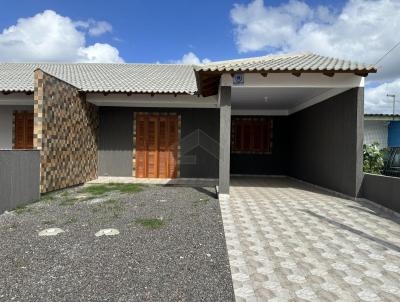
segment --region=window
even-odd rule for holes
[[[34,118],[32,112],[14,112],[14,149],[32,149],[33,147]]]
[[[232,120],[231,136],[232,142],[231,146],[233,153],[253,153],[268,154],[272,153],[272,135],[273,123],[272,119],[267,118],[247,117],[233,117]]]

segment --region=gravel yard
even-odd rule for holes
[[[142,185],[98,185],[89,187],[78,187],[44,196],[40,202],[0,215],[0,301],[225,301],[235,301],[219,205],[212,188],[200,188]],[[39,236],[39,232],[50,228],[59,228],[63,231],[55,236]],[[119,234],[112,236],[97,236],[99,231],[110,228],[118,230]]]

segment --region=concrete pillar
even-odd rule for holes
[[[231,86],[222,86],[220,90],[220,137],[219,160],[219,188],[218,192],[219,198],[229,198],[230,174],[230,164],[231,124]]]

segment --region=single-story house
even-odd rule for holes
[[[364,121],[364,143],[369,145],[374,143],[378,143],[380,148],[396,147],[400,147],[400,115],[386,114],[365,114]]]
[[[0,63],[0,149],[40,149],[40,189],[42,193],[83,183],[101,176],[121,176],[141,178],[208,178],[217,180],[219,197],[229,196],[230,176],[234,174],[247,175],[284,175],[296,178],[352,196],[358,196],[362,180],[362,158],[364,111],[364,76],[377,71],[375,66],[307,53],[299,54],[274,55],[196,65],[164,64],[124,64]]]

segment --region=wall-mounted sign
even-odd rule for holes
[[[233,76],[233,84],[235,85],[239,85],[244,84],[244,74],[242,73],[235,73]]]

